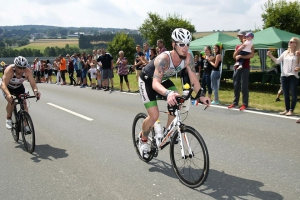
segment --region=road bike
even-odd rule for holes
[[[29,114],[24,108],[24,103],[27,99],[32,98],[37,98],[37,102],[39,99],[35,96],[30,96],[28,91],[28,93],[22,94],[13,98],[14,109],[11,117],[12,123],[11,133],[15,141],[18,142],[19,138],[19,133],[21,132],[24,145],[25,148],[27,152],[31,153],[34,151],[35,147],[35,132],[32,120]],[[19,105],[20,109],[18,110],[17,105]]]
[[[136,115],[133,121],[132,132],[133,142],[136,152],[141,160],[145,162],[150,162],[153,158],[158,156],[158,151],[164,149],[170,143],[170,158],[172,165],[174,171],[181,183],[191,188],[195,188],[198,187],[204,183],[208,175],[209,169],[209,154],[205,143],[202,137],[198,131],[191,127],[186,125],[182,122],[180,110],[184,108],[187,113],[191,103],[190,98],[193,90],[190,88],[187,96],[176,97],[177,103],[175,106],[168,106],[168,111],[159,111],[176,117],[167,128],[163,128],[163,138],[158,138],[154,128],[152,128],[148,138],[148,144],[150,148],[149,157],[146,159],[140,155],[139,146],[139,142],[142,131],[142,126],[144,119],[148,116],[144,113],[140,113]],[[198,99],[200,95],[200,90],[195,98]]]

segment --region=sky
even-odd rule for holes
[[[47,25],[65,27],[92,27],[136,29],[143,24],[144,20],[147,19],[149,12],[158,14],[166,20],[166,16],[176,14],[189,21],[194,25],[197,32],[211,31],[216,30],[224,31],[241,29],[242,30],[253,30],[256,28],[262,28],[263,24],[261,16],[263,12],[263,6],[268,0],[173,0],[150,0],[148,1],[136,0],[51,0],[5,0],[5,10],[3,6],[0,12],[0,26],[27,25]]]

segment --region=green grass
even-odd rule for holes
[[[275,100],[279,86],[274,86],[267,84],[263,86],[260,84],[250,84],[249,87],[249,108],[268,111],[275,112],[279,112],[284,111],[285,107],[283,99],[283,95],[280,97],[282,101],[276,103]],[[228,105],[232,103],[233,99],[233,86],[232,81],[226,82],[221,82],[219,93],[219,98],[221,102],[221,105]],[[138,86],[135,74],[129,74],[128,77],[129,82],[131,91],[138,91]],[[170,79],[174,82],[180,93],[182,92],[180,78],[175,77]],[[116,90],[120,90],[119,77],[115,72],[114,79],[114,86]],[[300,115],[300,110],[299,103],[297,103],[294,113],[297,115]],[[127,87],[124,80],[123,86],[123,90],[127,91]],[[69,78],[67,73],[66,78],[67,83],[69,83]],[[53,82],[57,78],[53,75]],[[241,93],[240,100],[241,104],[242,95]],[[0,73],[0,77],[2,77],[2,73]],[[300,91],[300,89],[298,89],[298,94]]]
[[[56,47],[56,46],[60,48],[64,48],[67,43],[70,47],[78,47],[78,38],[71,38],[69,39],[41,39],[34,41],[27,45],[20,47],[14,48],[18,50],[26,48],[35,49],[37,49],[41,51],[42,52],[44,52],[44,49],[47,47]]]

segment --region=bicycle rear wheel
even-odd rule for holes
[[[21,114],[21,118],[20,120],[22,136],[23,142],[26,150],[30,153],[31,153],[34,151],[35,147],[35,133],[33,123],[31,118],[29,114],[25,111],[24,110]]]
[[[134,119],[132,129],[132,134],[133,144],[137,154],[140,159],[145,162],[148,162],[153,159],[154,153],[155,155],[156,150],[154,142],[155,141],[154,138],[155,134],[153,128],[149,135],[148,140],[148,145],[150,149],[149,155],[148,159],[143,158],[140,153],[139,148],[139,143],[140,135],[142,131],[142,126],[143,122],[147,116],[145,113],[138,113]]]
[[[184,151],[184,157],[182,157],[180,145],[180,141],[176,145],[176,140],[178,136],[178,131],[175,132],[171,142],[170,149],[170,158],[175,172],[180,181],[185,185],[191,188],[195,188],[198,187],[204,183],[208,175],[209,169],[209,157],[206,145],[203,139],[199,133],[193,128],[185,125],[185,129],[182,133],[182,142],[183,146],[182,147]],[[188,145],[190,146],[191,152],[189,150]]]
[[[19,130],[17,118],[15,114],[15,111],[13,111],[11,118],[12,122],[12,126],[11,131],[13,137],[16,142],[18,142],[19,138]]]

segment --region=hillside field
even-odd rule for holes
[[[37,49],[41,51],[43,53],[45,48],[48,47],[54,47],[56,46],[60,48],[64,48],[67,43],[70,47],[78,47],[78,38],[71,38],[69,39],[39,39],[35,41],[30,42],[30,44],[20,47],[15,48],[18,50],[25,48],[36,49]]]

